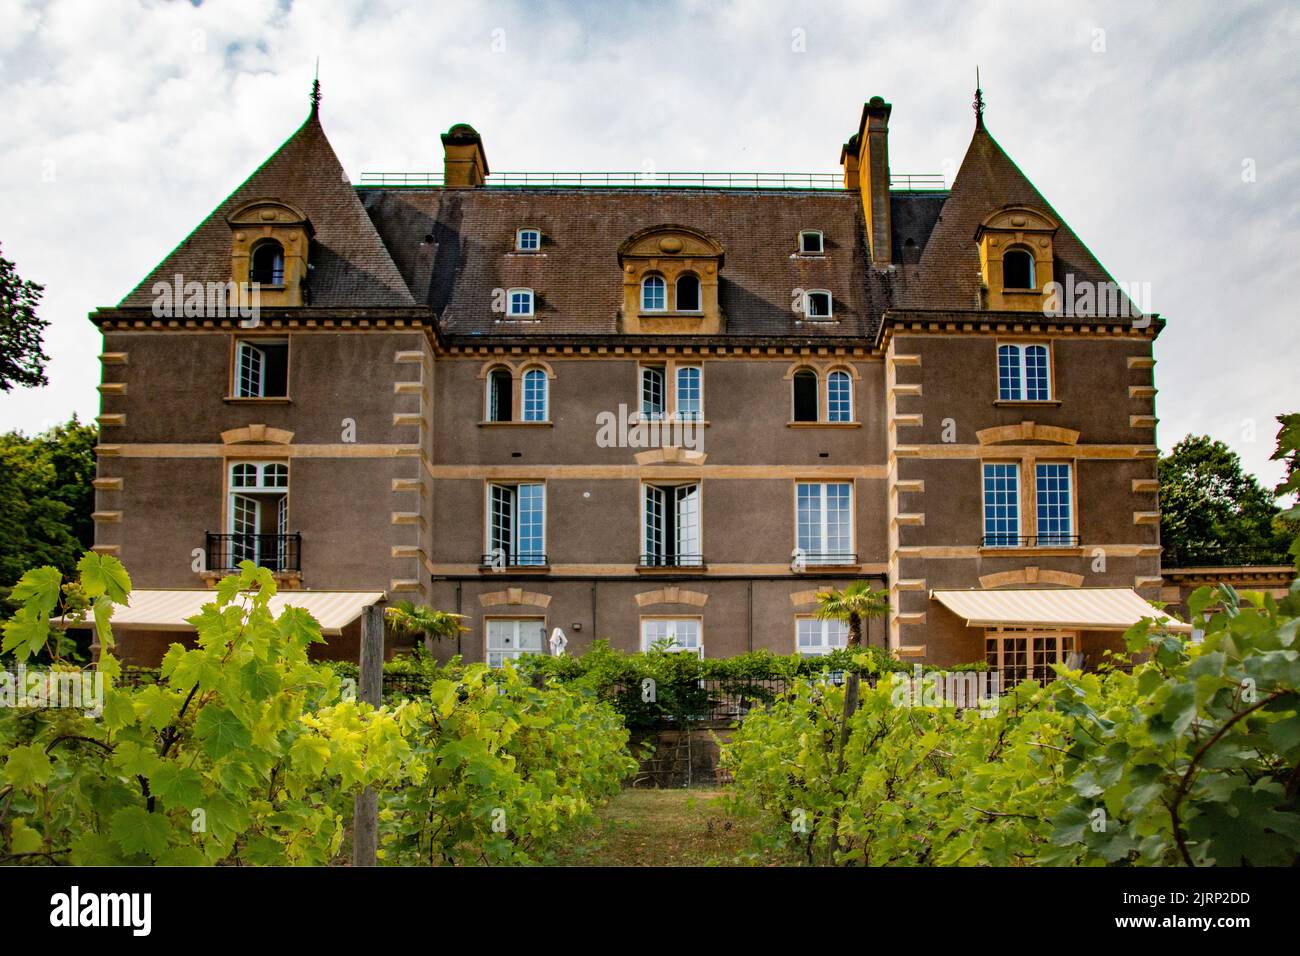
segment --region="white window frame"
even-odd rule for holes
[[[674,311],[691,315],[700,314],[703,310],[703,286],[699,276],[693,272],[688,271],[680,273],[673,281],[673,301]],[[681,280],[688,277],[694,280],[696,284],[696,306],[692,309],[683,309],[680,304],[679,297],[679,291]]]
[[[684,557],[702,558],[702,482],[693,482],[671,485],[644,482],[641,486],[641,542],[644,554],[666,559],[671,555],[679,561]],[[659,524],[652,542],[650,533],[651,517],[651,502],[655,495],[659,496],[658,503],[661,513]],[[666,541],[666,523],[662,516],[671,508],[673,512],[673,542]],[[656,564],[655,567],[691,567],[700,565]],[[689,507],[689,495],[693,492],[693,509]]]
[[[549,376],[545,368],[534,366],[523,370],[519,378],[521,420],[527,422],[549,422]],[[541,418],[530,417],[528,385],[531,375],[535,381],[540,376],[541,386]]]
[[[277,510],[276,519],[277,535],[287,535],[289,498],[289,466],[287,460],[260,461],[232,460],[226,466],[226,535],[253,534],[252,549],[247,550],[238,542],[231,538],[229,563],[234,567],[240,560],[248,559],[261,566],[261,522],[263,505],[269,505],[273,502]],[[242,508],[250,506],[252,510],[254,530],[248,531],[237,527]],[[244,474],[251,469],[252,483],[244,483]],[[278,555],[277,566],[281,566],[284,555]],[[272,499],[263,496],[279,496]]]
[[[1018,245],[1004,250],[1002,257],[1003,279],[1003,289],[1015,292],[1029,292],[1037,290],[1038,286],[1036,273],[1037,269],[1036,255],[1030,249],[1022,245]],[[1012,254],[1019,254],[1029,257],[1029,285],[1024,287],[1018,286],[1008,286],[1005,280],[1006,258]]]
[[[287,398],[288,386],[288,340],[283,338],[236,338],[233,398],[265,398],[267,352],[260,346],[273,345],[285,347],[285,395],[269,396],[273,398]],[[245,367],[256,370],[255,392],[245,390]]]
[[[1019,547],[1023,526],[1021,481],[1023,477],[1020,462],[989,461],[982,463],[980,472],[981,482],[981,546],[989,548],[1012,548]],[[1010,468],[1012,472],[1011,490],[1015,496],[1008,510],[1015,520],[1014,531],[991,531],[989,524],[990,491],[989,486],[989,470],[993,468]],[[1011,538],[1009,543],[989,544],[989,539],[998,537]]]
[[[484,619],[483,641],[484,653],[484,660],[491,668],[500,668],[506,660],[513,661],[528,653],[547,654],[547,622],[545,616],[500,617],[487,615]],[[493,649],[492,638],[493,625],[509,624],[514,647],[508,648],[500,647]],[[538,649],[524,648],[522,644],[522,630],[525,625],[533,626],[540,625],[540,639]],[[498,659],[494,662],[494,655],[498,655]]]
[[[834,298],[829,290],[821,289],[812,289],[804,291],[803,302],[803,314],[805,319],[816,321],[826,321],[834,318],[833,309]],[[823,294],[826,298],[827,310],[826,314],[813,314],[811,307],[812,296]]]
[[[828,371],[825,377],[826,405],[826,422],[839,424],[855,422],[854,393],[853,376],[845,369],[836,368]],[[836,418],[832,403],[832,392],[831,383],[836,380],[835,376],[842,376],[847,385],[847,395],[848,409],[846,418]]]
[[[679,643],[668,649],[668,653],[695,653],[700,659],[704,658],[704,639],[702,618],[697,616],[647,615],[640,618],[639,627],[640,648],[643,652],[649,650],[652,644],[662,636],[672,636],[675,643],[678,639],[675,633],[651,636],[647,632],[647,625],[673,625],[688,624],[694,626],[696,647]]]
[[[1070,655],[1079,651],[1079,635],[1078,631],[1028,628],[985,628],[985,659],[991,669],[999,672],[1003,689],[1025,679],[1050,680],[1055,676],[1050,665],[1054,663],[1068,663]],[[1024,663],[1017,663],[1013,655],[1017,652],[1015,641],[1023,641]]]
[[[821,230],[811,229],[805,229],[799,231],[798,238],[798,250],[800,255],[825,255],[825,243],[824,234]],[[818,249],[814,250],[806,248],[804,238],[811,235],[817,236]]]
[[[652,421],[663,421],[668,419],[670,405],[668,391],[672,384],[666,365],[645,364],[638,366],[638,383],[637,412],[639,420]],[[660,407],[657,412],[646,410],[647,377],[657,374]]]
[[[640,285],[640,311],[644,313],[659,313],[668,311],[668,284],[666,278],[659,273],[643,276]],[[647,307],[646,291],[647,287],[653,280],[661,284],[662,300],[662,305],[657,308]]]
[[[541,230],[535,227],[522,227],[516,231],[516,238],[515,251],[520,252],[537,252],[541,250],[542,234]],[[531,246],[524,245],[524,238],[527,234],[535,237],[535,245]]]
[[[1075,470],[1072,462],[1045,460],[1034,462],[1035,543],[1041,547],[1069,547],[1076,533],[1077,521],[1075,502]],[[1043,529],[1044,519],[1042,511],[1044,504],[1040,481],[1039,470],[1046,467],[1063,468],[1065,475],[1065,484],[1064,493],[1067,524],[1065,530],[1050,531],[1045,533]],[[1055,538],[1055,542],[1044,544],[1044,538],[1050,539]]]
[[[485,377],[486,382],[484,416],[484,422],[514,422],[514,400],[515,384],[514,375],[511,369],[505,366],[498,365],[490,369]],[[493,410],[495,398],[495,382],[499,374],[510,380],[510,407],[497,411],[505,417],[493,417]]]
[[[531,318],[535,316],[535,294],[533,289],[521,287],[522,288],[512,288],[507,290],[507,309],[506,316],[510,319],[520,319]],[[515,311],[515,299],[516,295],[526,296],[527,306],[527,312]]]
[[[522,480],[515,482],[490,482],[486,483],[484,554],[490,556],[494,555],[494,490],[500,490],[511,494],[510,525],[508,531],[509,547],[505,549],[505,566],[510,567],[544,567],[541,562],[520,560],[527,555],[546,555],[547,517],[547,492],[545,482]],[[519,506],[520,488],[535,487],[540,489],[540,548],[520,552],[520,510]]]
[[[851,563],[855,552],[856,520],[856,506],[855,483],[850,480],[841,481],[830,480],[826,481],[796,481],[794,501],[795,547],[803,552],[806,566],[835,566]],[[799,501],[801,487],[820,487],[817,523],[817,536],[824,550],[829,546],[829,524],[828,491],[831,486],[848,486],[848,549],[843,551],[803,549],[800,544]]]
[[[824,619],[811,615],[797,615],[795,621],[795,652],[803,657],[812,657],[825,656],[835,650],[847,647],[848,635],[848,623],[838,619]],[[814,630],[819,640],[817,644],[805,647],[801,642],[801,631],[805,630],[805,625],[811,625],[807,630]],[[831,642],[832,631],[842,633],[842,640],[839,644]]]
[[[1030,402],[1049,402],[1053,400],[1054,388],[1052,350],[1049,342],[998,342],[995,353],[996,357],[997,393],[999,401]],[[1044,350],[1046,379],[1046,398],[1030,398],[1028,377],[1029,371],[1028,357],[1030,348],[1040,348]],[[1002,385],[1002,354],[1004,349],[1013,350],[1015,367],[1018,374],[1018,390],[1012,395],[1004,395]]]

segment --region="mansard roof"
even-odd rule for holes
[[[225,282],[231,279],[232,235],[228,217],[252,199],[273,199],[302,210],[314,230],[309,256],[311,270],[308,282],[310,305],[322,307],[397,307],[415,305],[415,301],[365,212],[321,126],[318,113],[314,108],[308,118],[264,164],[239,186],[120,303],[123,307],[152,305],[152,285],[158,281],[171,283],[177,273],[186,281]]]

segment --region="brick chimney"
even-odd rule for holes
[[[888,122],[892,107],[879,96],[874,96],[864,105],[859,131],[843,149],[841,159],[844,165],[846,189],[856,185],[860,189],[866,222],[872,265],[879,269],[887,268],[892,261],[890,197],[890,170],[888,156]]]
[[[444,186],[455,188],[466,188],[483,186],[489,171],[480,135],[468,124],[456,124],[440,137],[444,146]]]

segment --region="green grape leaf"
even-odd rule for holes
[[[203,743],[204,749],[212,759],[217,760],[238,749],[246,747],[251,743],[251,735],[247,727],[230,710],[215,704],[209,704],[202,709],[195,723],[195,732]]]
[[[3,773],[4,779],[18,790],[34,792],[44,787],[50,780],[53,768],[49,758],[38,744],[12,747],[5,762]]]
[[[110,826],[110,832],[114,841],[128,854],[145,854],[155,859],[167,848],[173,828],[163,813],[151,813],[142,807],[132,806],[120,809],[113,814]]]
[[[204,796],[203,779],[199,772],[189,767],[182,767],[174,763],[168,762],[157,768],[149,778],[150,791],[170,807],[176,809],[191,809],[201,806]]]
[[[125,568],[119,560],[112,556],[88,551],[79,561],[77,567],[80,574],[80,582],[88,597],[94,598],[104,595],[117,604],[125,604],[131,588],[131,581]]]

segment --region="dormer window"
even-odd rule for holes
[[[1027,249],[1009,249],[1003,256],[1003,285],[1004,289],[1021,290],[1032,290],[1037,287],[1035,279],[1035,265],[1033,255]]]
[[[513,318],[530,318],[535,315],[533,290],[524,288],[508,289],[508,317]]]
[[[691,273],[685,273],[677,278],[675,291],[676,295],[675,307],[678,312],[695,312],[700,311],[700,282],[698,277]]]
[[[658,275],[649,275],[642,281],[641,292],[641,310],[645,312],[660,312],[666,310],[666,284],[664,278]]]
[[[832,297],[830,292],[823,290],[813,290],[805,293],[804,298],[804,314],[807,319],[832,319]]]
[[[541,233],[539,229],[529,227],[519,229],[516,234],[516,251],[525,252],[535,252],[539,250],[541,245]]]
[[[278,287],[283,285],[284,275],[284,250],[282,245],[274,240],[266,240],[256,245],[252,252],[250,268],[250,281],[266,286]]]
[[[805,255],[822,255],[824,250],[823,232],[816,230],[804,230],[799,233],[799,253]]]

